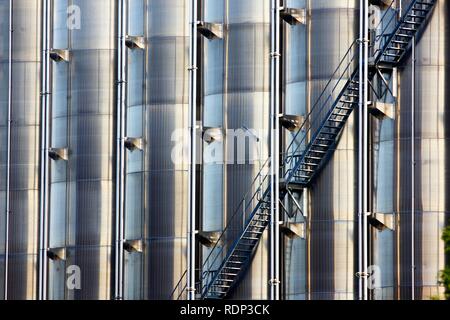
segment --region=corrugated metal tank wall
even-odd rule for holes
[[[69,161],[51,161],[51,170],[49,248],[66,248],[66,260],[51,260],[49,266],[49,299],[111,299],[111,289],[112,242],[114,209],[114,186],[115,136],[114,123],[116,71],[116,2],[107,0],[90,1],[86,0],[58,0],[54,2],[53,26],[53,49],[70,49],[70,61],[53,63],[53,69],[51,131],[51,147],[56,148],[69,148]],[[66,281],[73,272],[73,266],[79,267],[81,278],[81,288],[73,290],[66,285]],[[79,8],[81,14],[79,29],[75,23],[72,28],[68,28],[68,13],[75,14]]]
[[[224,96],[226,117],[224,121],[224,128],[234,130],[240,130],[244,127],[257,130],[260,136],[260,142],[257,147],[257,157],[253,153],[253,158],[260,158],[261,161],[251,161],[249,155],[245,156],[246,165],[235,163],[226,165],[224,194],[225,214],[228,219],[238,206],[243,196],[248,190],[254,178],[259,171],[260,165],[264,162],[268,155],[267,149],[269,117],[269,87],[270,43],[270,1],[253,0],[249,1],[228,0],[226,16],[227,22],[226,44],[225,85]],[[231,297],[235,299],[266,299],[268,295],[268,233],[267,230],[261,241],[250,266],[244,278]],[[227,138],[226,143],[228,150],[231,141]]]
[[[8,282],[8,299],[36,299],[37,265],[39,198],[38,188],[39,184],[39,133],[40,113],[39,109],[40,93],[40,54],[41,6],[40,1],[20,0],[12,1],[13,9],[12,84],[11,154],[10,191],[9,254],[7,282]],[[1,41],[0,46],[0,179],[0,205],[1,211],[0,248],[0,286],[2,290],[0,297],[4,298],[5,272],[5,204],[6,196],[7,132],[9,44],[9,15],[10,1],[2,0],[0,6]]]
[[[204,47],[202,64],[203,68],[202,82],[203,84],[203,126],[205,129],[210,128],[224,128],[225,111],[226,101],[225,96],[227,71],[226,64],[227,55],[226,51],[227,35],[226,31],[224,39],[214,40],[205,39],[203,42]],[[202,224],[202,231],[208,232],[221,231],[225,228],[226,224],[225,208],[224,199],[225,195],[224,191],[225,185],[224,178],[225,166],[221,161],[224,155],[224,142],[223,141],[215,141],[210,144],[204,142],[203,185]],[[227,2],[226,0],[205,0],[203,3],[203,19],[207,22],[224,24],[226,29],[227,16],[225,15]],[[210,254],[215,256],[215,251],[207,247],[201,247],[203,257],[202,262],[204,263]],[[218,149],[222,151],[222,155],[213,151]],[[215,265],[221,263],[216,260]]]
[[[370,238],[369,265],[374,266],[375,273],[368,283],[376,277],[378,286],[371,291],[373,300],[394,300],[395,248],[395,192],[393,176],[394,170],[394,133],[395,117],[381,117],[369,116],[371,139],[370,149],[371,173],[371,202],[370,206],[375,218],[384,223],[387,228],[380,230],[369,225]],[[373,86],[378,89],[378,96],[382,92],[387,91],[382,97],[378,98],[371,91],[372,100],[385,103],[396,104],[396,99],[395,95],[397,91],[394,87],[397,82],[393,80],[396,76],[395,72],[388,72],[383,75],[390,85],[390,92],[376,76],[372,82]],[[378,18],[384,17],[383,22],[379,25],[377,30],[373,30],[373,35],[381,33],[387,27],[391,32],[394,27],[398,17],[395,6],[391,8],[375,7],[369,12],[375,12],[379,10]]]
[[[125,253],[125,299],[167,299],[186,269],[186,239],[188,204],[188,173],[187,163],[179,163],[179,158],[172,158],[172,154],[178,154],[173,149],[188,135],[188,102],[189,2],[181,0],[129,0],[129,35],[145,36],[146,49],[129,51],[128,79],[127,137],[143,137],[145,144],[143,151],[127,151],[126,199],[125,238],[131,240],[144,239],[144,252]]]
[[[224,23],[224,40],[205,41],[204,70],[204,127],[221,127],[229,136],[225,136],[224,155],[226,160],[234,142],[235,145],[238,141],[232,137],[233,132],[249,135],[245,128],[254,129],[260,140],[246,155],[235,155],[234,159],[225,164],[207,164],[204,168],[204,191],[203,228],[207,231],[224,230],[234,213],[268,155],[269,93],[269,79],[270,1],[251,0],[247,1],[233,0],[215,1],[209,0],[204,4],[206,22]],[[265,235],[245,276],[231,296],[236,299],[264,299],[268,298],[267,287],[267,236]],[[231,230],[240,228],[236,223],[242,224],[242,219],[233,219]],[[231,235],[227,241],[235,241]],[[238,163],[238,160],[246,163]]]
[[[429,299],[443,294],[444,288],[438,285],[439,273],[445,266],[444,243],[441,239],[442,232],[449,215],[448,193],[449,187],[449,133],[448,126],[450,122],[448,109],[449,43],[448,39],[450,7],[448,1],[438,0],[431,18],[422,36],[418,39],[416,60],[415,121],[415,210],[415,253],[414,257],[415,271],[415,299]],[[397,231],[398,255],[398,298],[411,299],[411,264],[411,124],[411,58],[408,58],[406,67],[401,73],[400,103],[395,128],[396,147],[395,151],[396,167],[397,208],[400,224]]]
[[[328,163],[311,187],[310,208],[309,245],[309,275],[308,284],[311,299],[353,299],[355,294],[355,280],[357,251],[356,246],[357,233],[356,224],[356,217],[357,145],[355,118],[358,114],[354,112],[349,118],[336,150]],[[310,60],[311,104],[315,102],[327,82],[352,43],[358,36],[358,18],[359,14],[358,1],[336,0],[337,1],[315,0],[310,2],[311,8],[311,16],[310,20],[311,36]]]
[[[307,100],[308,98],[308,83],[307,79],[308,71],[308,38],[309,25],[289,25],[283,21],[284,29],[284,84],[284,113],[288,115],[297,115],[306,116],[308,108]],[[294,300],[303,300],[307,298],[306,293],[306,239],[302,238],[298,238],[292,239],[287,237],[283,237],[284,259],[284,278],[283,282],[285,299]],[[288,8],[296,8],[309,9],[307,0],[286,0],[284,5]],[[285,131],[287,136],[286,141],[286,148],[289,146],[296,132]],[[296,217],[288,220],[291,222],[305,222],[299,211]],[[289,210],[296,210],[295,204],[291,200],[287,200]],[[305,191],[297,201],[302,204],[302,198],[306,195]]]

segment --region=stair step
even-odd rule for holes
[[[421,15],[413,14],[411,13],[406,16],[408,17],[422,19],[422,20],[425,19],[425,16]]]
[[[249,257],[247,256],[243,256],[232,254],[234,255],[231,255],[230,259],[231,257],[240,258],[246,259]]]
[[[392,40],[393,43],[402,44],[408,44],[410,43],[406,41],[396,40]]]
[[[241,270],[241,268],[234,267],[230,267],[224,266],[223,269],[236,270]]]
[[[406,34],[402,34],[400,33],[395,35],[399,37],[404,37],[411,38],[414,36],[412,35]]]
[[[302,165],[313,166],[319,166],[319,164],[315,163],[305,163]]]
[[[357,101],[345,100],[340,100],[340,102],[345,103],[351,104],[356,103],[357,103]]]
[[[343,110],[353,110],[353,108],[343,107],[336,106],[335,108]]]
[[[328,152],[327,151],[321,150],[315,150],[311,149],[311,152],[320,153],[324,154]]]
[[[234,282],[234,280],[221,278],[218,278],[217,281],[230,282]]]
[[[388,47],[387,50],[392,50],[401,51],[405,51],[405,49],[403,48],[392,47]]]
[[[383,55],[391,57],[394,57],[399,58],[399,55],[397,54],[383,53]]]
[[[222,295],[226,294],[226,292],[220,291],[209,291],[210,294],[217,294]]]
[[[418,30],[414,28],[412,28],[401,27],[398,29],[408,31],[414,31],[414,32]]]
[[[255,241],[259,240],[259,238],[249,237],[242,237],[242,239],[247,240],[251,240]]]
[[[342,120],[332,119],[331,118],[326,121],[329,121],[337,123],[341,123],[346,121],[344,120]]]
[[[305,156],[305,158],[317,160],[322,160],[322,158],[311,156]]]
[[[407,24],[419,25],[423,24],[421,22],[411,21],[405,20],[406,25]]]
[[[231,273],[227,272],[220,272],[221,275],[232,276],[234,277],[238,275],[238,274]]]
[[[251,231],[247,230],[246,233],[258,234],[262,234],[264,232],[256,231]],[[255,227],[257,226],[252,226]]]
[[[301,175],[297,175],[296,173],[295,177],[305,179],[310,179],[310,176]]]

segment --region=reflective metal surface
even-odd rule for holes
[[[50,160],[49,208],[48,299],[113,299],[114,275],[115,194],[117,149],[117,72],[118,0],[53,0],[50,38],[55,53],[67,53],[51,63],[51,89],[50,146],[65,156]],[[188,217],[188,164],[180,162],[176,147],[188,137],[189,2],[185,0],[127,0],[127,40],[136,42],[127,49],[126,138],[137,143],[125,150],[124,299],[168,299],[186,269],[186,237]],[[372,299],[412,299],[433,299],[443,296],[444,290],[439,283],[439,273],[445,266],[444,244],[440,237],[449,213],[447,195],[449,186],[447,86],[450,2],[439,0],[425,31],[417,40],[415,86],[412,91],[412,59],[408,57],[399,72],[398,83],[390,79],[394,93],[377,99],[391,104],[398,95],[394,118],[370,116],[371,143],[370,158],[371,183],[370,198],[371,212],[388,226],[382,230],[370,227],[370,264],[379,268],[380,288],[371,291]],[[270,0],[203,0],[199,17],[206,25],[223,26],[221,37],[199,37],[199,130],[213,129],[224,134],[223,140],[212,135],[201,141],[205,163],[199,167],[199,228],[203,236],[216,235],[231,222],[227,247],[237,237],[243,221],[232,217],[268,157],[269,128],[270,36]],[[38,269],[40,155],[41,83],[42,0],[0,0],[0,299],[37,299]],[[304,217],[291,198],[283,202],[294,217],[281,216],[285,223],[305,223],[304,234],[282,234],[282,298],[295,300],[312,299],[355,299],[357,295],[357,177],[357,109],[351,116],[332,157],[309,189],[294,195],[303,208]],[[307,9],[306,24],[290,25],[283,21],[282,66],[282,102],[285,115],[305,116],[316,101],[347,50],[358,36],[358,0],[284,0],[286,8]],[[242,280],[230,295],[231,299],[268,299],[269,261],[268,234],[266,230],[251,264]],[[12,89],[10,217],[6,219],[7,176],[8,87]],[[255,143],[250,151],[228,158],[239,133]],[[9,16],[10,2],[13,6],[12,82],[9,81]],[[199,265],[208,257],[212,247],[199,244]],[[414,150],[412,150],[411,113],[414,95],[415,104]],[[412,187],[415,194],[415,226],[412,233]],[[290,145],[294,133],[285,130],[283,146]],[[412,151],[414,155],[414,184],[411,179]],[[411,1],[401,1],[405,9]],[[6,236],[9,232],[7,260]],[[4,295],[6,282],[9,296]]]
[[[310,30],[311,24],[291,25],[287,23],[283,23],[284,39],[283,51],[284,61],[284,113],[288,115],[297,115],[306,116],[308,108],[308,77],[309,73],[308,64],[310,60],[308,52],[309,48]],[[284,289],[284,299],[291,300],[304,300],[307,298],[306,273],[307,259],[306,250],[306,238],[291,238],[284,236],[282,245],[284,253],[284,269],[283,273],[284,279],[282,286]],[[290,218],[285,214],[285,219],[293,223],[304,223],[305,220],[293,201],[290,199],[284,201],[289,211],[298,213],[295,217]],[[303,9],[308,10],[308,0],[287,0],[284,5],[288,8]],[[293,137],[297,133],[285,130],[286,137],[285,148],[289,146]],[[304,197],[307,192],[306,191],[302,194],[296,194],[298,202],[302,203]],[[305,213],[307,208],[303,208]]]
[[[269,118],[269,77],[270,1],[253,0],[249,1],[231,0],[218,1],[208,0],[204,2],[205,22],[224,23],[224,40],[204,40],[204,119],[203,123],[205,127],[220,127],[224,130],[237,130],[252,138],[245,128],[256,129],[259,136],[259,143],[253,144],[252,157],[248,154],[239,156],[243,163],[237,163],[238,156],[225,165],[219,164],[204,164],[203,227],[204,231],[214,231],[223,230],[249,188],[254,178],[268,156],[267,146]],[[267,235],[265,235],[259,246],[253,261],[244,278],[230,297],[236,299],[268,299],[268,266]],[[232,148],[232,144],[238,141],[232,137],[233,131],[230,135],[225,137],[223,146],[224,154]],[[204,258],[208,253],[208,249],[204,249]],[[240,224],[242,219],[236,219]]]
[[[12,84],[11,163],[10,200],[9,239],[8,275],[5,279],[5,238],[6,166],[7,162],[6,151],[6,139],[8,95],[8,69],[9,9],[10,1],[2,0],[0,4],[0,38],[0,155],[0,225],[0,264],[0,297],[6,298],[3,296],[5,281],[9,282],[7,299],[36,299],[37,260],[39,199],[38,193],[39,181],[39,143],[40,55],[40,29],[41,5],[39,1],[19,0],[13,2],[13,41],[12,54],[13,58],[12,69]]]
[[[450,7],[448,1],[440,0],[435,7],[433,15],[417,44],[416,50],[415,131],[415,223],[414,238],[415,248],[414,261],[411,261],[411,143],[411,61],[408,57],[407,66],[401,73],[400,102],[394,129],[395,131],[394,186],[397,196],[394,202],[399,224],[396,235],[398,265],[396,275],[397,288],[396,297],[402,299],[410,299],[412,294],[411,265],[415,264],[415,299],[427,299],[443,297],[444,288],[438,285],[440,272],[445,266],[444,242],[440,238],[448,216],[448,198],[449,178],[447,173],[449,164],[448,153],[449,134],[448,129],[449,118],[447,109],[448,99],[448,43]]]
[[[357,264],[356,235],[356,183],[357,179],[356,164],[356,150],[357,142],[355,120],[357,116],[356,111],[350,117],[335,151],[332,157],[311,187],[310,192],[310,210],[308,249],[308,286],[310,299],[353,299],[355,295],[356,268]],[[358,1],[346,1],[342,0],[330,1],[310,1],[310,39],[309,59],[310,103],[314,103],[342,58],[358,35]]]
[[[144,252],[125,252],[125,299],[168,299],[172,291],[186,268],[186,249],[188,178],[187,164],[177,164],[177,158],[172,159],[172,152],[176,144],[171,135],[176,132],[183,137],[188,135],[188,91],[189,5],[188,1],[172,0],[129,0],[129,34],[135,36],[144,36],[146,43],[145,50],[129,50],[127,118],[127,137],[144,137],[144,150],[127,151],[125,239],[144,239]]]
[[[50,162],[51,170],[49,236],[49,248],[67,248],[65,260],[49,260],[49,299],[111,299],[111,279],[114,194],[113,184],[115,153],[114,117],[115,101],[116,36],[115,32],[116,2],[107,0],[92,1],[84,0],[70,1],[58,0],[54,2],[53,31],[53,49],[68,49],[70,53],[70,61],[53,62],[51,142],[52,148],[69,148],[68,161],[60,160]],[[72,271],[73,266],[80,268],[80,287],[73,287],[69,285],[77,274]],[[75,19],[80,19],[79,23],[68,24],[68,12]],[[78,7],[81,17],[75,16]]]

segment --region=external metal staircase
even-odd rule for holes
[[[286,196],[289,186],[307,187],[324,166],[333,153],[351,112],[355,109],[359,101],[358,42],[354,41],[347,52],[310,111],[305,117],[303,123],[284,154],[282,163],[283,177],[283,187],[280,191],[280,201]],[[267,160],[253,182],[249,192],[243,198],[238,208],[228,221],[228,224],[209,252],[202,266],[196,291],[200,299],[224,299],[237,284],[249,266],[265,229],[270,222],[270,164]],[[379,66],[395,67],[400,64],[409,51],[413,41],[427,20],[437,0],[417,0],[411,2],[400,21],[396,19],[396,12],[392,5],[380,21],[381,33],[375,38],[369,75],[369,81],[376,75],[375,69]],[[172,293],[171,298],[183,298],[187,286],[183,281],[184,275]]]

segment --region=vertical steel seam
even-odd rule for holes
[[[280,153],[279,138],[279,127],[280,99],[279,87],[280,85],[280,5],[279,0],[272,0],[271,5],[271,62],[270,85],[270,134],[271,164],[270,168],[271,172],[271,206],[270,241],[270,278],[269,282],[270,286],[270,300],[279,300],[280,296],[280,271],[279,224],[279,157]]]
[[[415,300],[415,86],[416,52],[416,37],[413,37],[412,42],[412,52],[411,89],[411,153],[411,296],[412,300]]]
[[[49,54],[50,46],[50,0],[43,1],[43,25],[42,36],[43,34],[41,63],[42,67],[41,74],[41,137],[41,155],[40,164],[41,168],[40,187],[40,206],[39,229],[39,266],[38,296],[39,300],[47,300],[47,274],[48,262],[46,254],[48,243],[48,204],[49,196],[48,192],[49,172],[48,154],[49,140],[49,106],[50,84],[49,86],[50,68]]]
[[[12,53],[13,31],[13,0],[10,0],[9,5],[9,48],[8,55],[9,53],[8,64],[9,62],[8,71],[8,116],[7,133],[7,161],[6,184],[6,201],[5,242],[5,259],[4,282],[4,300],[8,300],[8,283],[9,261],[9,226],[10,204],[10,189],[11,167],[11,137],[12,115]]]
[[[369,1],[365,0],[364,7],[364,81],[364,88],[363,125],[363,199],[363,252],[364,250],[363,259],[363,269],[364,275],[363,280],[364,300],[368,300],[368,276],[367,272],[368,268],[368,228],[367,217],[369,213],[368,200],[368,150],[368,108],[368,93],[369,89],[368,76],[369,44]]]
[[[124,140],[125,138],[125,114],[126,102],[125,98],[126,92],[126,48],[125,44],[126,20],[126,13],[125,0],[119,0],[118,7],[118,26],[117,71],[118,75],[117,90],[117,136],[116,185],[116,221],[115,225],[116,229],[115,264],[115,299],[119,300],[123,299],[123,252],[124,230],[124,206],[125,160]]]
[[[358,132],[358,206],[358,280],[358,299],[363,301],[363,279],[361,276],[361,272],[363,268],[362,257],[363,253],[362,238],[363,240],[362,233],[363,226],[362,219],[363,210],[362,201],[362,174],[363,170],[362,165],[363,152],[362,143],[363,106],[364,102],[362,93],[363,89],[363,55],[364,49],[363,45],[364,21],[363,23],[364,11],[364,0],[360,0],[359,34],[359,97]]]
[[[187,258],[188,262],[187,269],[187,300],[195,300],[195,256],[196,252],[195,248],[196,202],[196,120],[197,68],[197,18],[198,0],[191,0],[190,25],[190,38],[189,59],[190,63],[189,70],[189,111],[190,119],[189,164],[189,168],[188,172],[189,180],[188,201],[189,201],[188,211]]]

